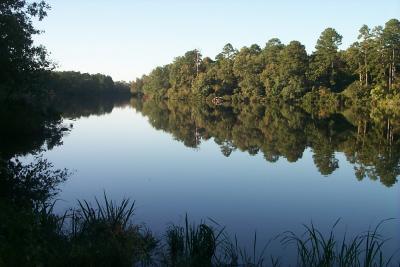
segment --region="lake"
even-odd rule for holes
[[[136,222],[144,222],[156,235],[161,236],[170,223],[183,223],[186,212],[190,220],[198,222],[210,218],[226,228],[233,237],[235,233],[242,244],[250,247],[256,230],[259,244],[263,244],[280,233],[289,230],[301,233],[304,229],[302,225],[312,222],[323,232],[329,231],[337,219],[342,220],[337,227],[337,234],[358,234],[375,226],[383,219],[400,217],[400,194],[397,180],[399,173],[399,145],[384,145],[384,137],[380,140],[376,124],[358,127],[348,118],[355,118],[348,114],[336,114],[317,119],[291,108],[247,107],[240,108],[225,106],[216,107],[209,105],[131,100],[132,102],[94,112],[72,114],[64,113],[64,124],[73,124],[73,129],[62,138],[62,144],[46,151],[42,154],[57,167],[69,169],[74,174],[61,186],[56,209],[60,213],[68,208],[76,206],[78,198],[92,200],[106,192],[109,198],[117,200],[127,197],[136,200]],[[386,237],[393,238],[388,243],[388,253],[400,247],[400,220],[384,223],[381,233]],[[275,240],[268,251],[276,255],[290,254]]]

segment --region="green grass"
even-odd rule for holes
[[[237,237],[231,240],[225,230],[213,221],[211,225],[203,222],[198,225],[189,222],[186,214],[184,226],[171,225],[167,231],[166,238],[166,245],[163,266],[172,266],[176,267],[185,266],[237,266],[253,267],[274,266],[282,266],[288,262],[283,263],[281,259],[268,254],[268,247],[272,241],[280,241],[281,245],[287,249],[291,246],[297,253],[297,259],[294,266],[305,267],[345,267],[349,266],[362,267],[373,267],[394,266],[393,255],[385,259],[384,247],[388,239],[384,239],[379,233],[384,223],[394,219],[383,220],[374,228],[350,238],[345,234],[342,238],[336,236],[335,230],[340,220],[336,221],[327,235],[318,230],[313,223],[304,226],[305,232],[301,235],[288,231],[278,235],[264,244],[259,244],[257,233],[254,234],[252,247],[250,251],[239,246]],[[398,262],[395,266],[400,266]]]
[[[62,217],[54,214],[52,205],[39,209],[32,210],[28,218],[25,212],[18,211],[6,221],[14,232],[11,238],[16,238],[20,229],[28,228],[30,232],[28,245],[20,246],[14,242],[5,243],[3,232],[5,228],[0,229],[0,265],[11,266],[15,263],[19,266],[128,266],[207,267],[246,267],[287,266],[283,255],[281,259],[269,254],[268,248],[272,241],[280,243],[284,252],[289,249],[297,250],[297,261],[291,266],[308,267],[343,267],[347,266],[370,267],[399,266],[391,257],[386,257],[384,253],[387,240],[379,234],[383,226],[389,220],[384,220],[375,227],[353,237],[339,237],[335,234],[339,219],[332,227],[328,234],[324,234],[312,223],[304,226],[305,232],[300,234],[289,231],[280,234],[266,242],[260,242],[258,234],[254,232],[253,243],[250,249],[241,247],[236,236],[232,240],[224,227],[212,220],[202,221],[198,224],[191,222],[186,214],[183,225],[170,225],[164,234],[158,239],[143,225],[134,223],[135,203],[126,198],[117,203],[111,200],[104,194],[102,201],[95,199],[93,204],[85,200],[79,201],[76,209],[68,211]],[[24,253],[22,258],[20,253]]]
[[[339,220],[334,223],[329,233],[324,235],[313,223],[304,226],[305,231],[301,234],[289,231],[280,234],[266,242],[259,242],[260,238],[255,232],[251,248],[241,247],[236,236],[232,240],[225,229],[213,220],[202,221],[198,224],[191,222],[186,214],[183,225],[170,225],[164,234],[158,240],[153,233],[142,224],[135,223],[135,203],[128,199],[122,199],[119,203],[109,199],[105,193],[100,201],[96,197],[93,203],[85,200],[78,201],[76,209],[68,210],[62,215],[55,214],[53,210],[55,202],[51,202],[56,193],[58,184],[65,180],[68,173],[64,170],[54,170],[51,164],[39,158],[37,163],[24,166],[19,162],[5,162],[0,160],[0,260],[0,266],[156,266],[179,267],[183,266],[204,267],[247,267],[284,266],[287,262],[284,255],[288,250],[297,252],[297,260],[291,266],[308,267],[369,267],[400,266],[398,262],[393,261],[394,256],[387,255],[385,246],[388,240],[380,234],[383,226],[391,219],[382,221],[375,227],[352,237],[336,235],[336,230]],[[279,242],[282,247],[283,256],[276,258],[268,249],[271,242]]]
[[[158,242],[149,230],[142,225],[133,223],[134,209],[135,202],[131,203],[129,199],[123,199],[120,203],[116,203],[108,199],[105,193],[103,203],[95,198],[95,205],[85,201],[78,201],[78,209],[73,211],[69,218],[69,229],[67,232],[70,242],[70,253],[71,265],[86,266],[131,266],[137,264],[142,264],[151,265],[154,257],[153,253]]]
[[[342,239],[335,237],[334,229],[339,222],[337,219],[330,232],[326,237],[316,228],[312,222],[310,225],[304,225],[305,230],[304,234],[300,236],[292,232],[286,232],[282,240],[283,244],[295,244],[297,251],[297,266],[311,267],[324,266],[336,266],[340,267],[351,266],[362,266],[366,267],[379,266],[391,266],[393,255],[385,260],[384,253],[384,246],[388,239],[384,239],[379,233],[380,227],[391,218],[380,222],[373,230],[369,230],[347,240],[346,233]]]
[[[185,225],[183,226],[173,225],[169,227],[166,233],[165,238],[167,248],[163,256],[163,263],[167,266],[213,266],[213,261],[216,257],[217,249],[222,241],[223,228],[218,230],[214,227],[203,222],[198,225],[189,222],[187,214],[185,217]]]

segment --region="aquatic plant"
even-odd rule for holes
[[[78,202],[78,209],[72,211],[69,224],[70,230],[67,234],[70,240],[70,253],[69,257],[72,265],[87,266],[131,266],[139,263],[149,265],[152,263],[154,252],[158,242],[147,228],[142,225],[133,223],[134,209],[135,202],[132,202],[128,199],[124,199],[119,203],[109,200],[104,192],[104,199],[102,204],[96,197],[94,205],[85,200]]]

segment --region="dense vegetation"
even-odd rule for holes
[[[231,44],[225,45],[221,53],[216,56],[214,61],[208,57],[202,58],[198,50],[189,51],[182,56],[175,58],[173,63],[155,68],[151,73],[135,80],[131,85],[131,92],[157,97],[185,99],[199,97],[222,97],[227,100],[238,101],[260,100],[269,101],[281,101],[291,103],[299,103],[311,108],[320,106],[325,107],[336,108],[343,105],[362,107],[371,106],[385,110],[389,113],[399,113],[400,97],[400,80],[396,72],[400,67],[400,22],[396,19],[391,19],[383,26],[378,26],[371,29],[364,24],[359,31],[358,41],[345,50],[339,50],[343,37],[334,29],[328,28],[322,32],[312,54],[307,54],[305,47],[298,41],[292,41],[286,45],[276,38],[269,40],[263,48],[256,44],[236,50]]]
[[[0,100],[7,101],[18,99],[31,99],[34,97],[43,96],[46,92],[42,91],[41,85],[43,81],[46,70],[50,70],[53,66],[47,57],[47,52],[45,48],[41,46],[35,46],[33,43],[33,36],[39,34],[40,30],[34,28],[33,23],[33,19],[42,20],[47,14],[47,10],[51,7],[43,1],[29,3],[24,0],[10,0],[0,2],[0,95]]]
[[[101,74],[96,74],[92,75],[87,73],[83,73],[71,71],[65,71],[63,72],[52,72],[49,80],[47,84],[50,90],[50,94],[54,94],[66,99],[73,97],[91,97],[106,96],[121,95],[130,96],[129,88],[129,84],[122,82],[114,82],[113,79],[109,76]]]

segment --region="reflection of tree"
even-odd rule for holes
[[[225,157],[229,157],[234,150],[236,150],[236,148],[232,142],[233,141],[227,140],[225,140],[221,141],[216,138],[213,140],[220,146],[221,152]]]
[[[325,121],[326,128],[320,128],[314,127],[310,134],[309,138],[313,148],[313,159],[316,166],[321,174],[325,175],[329,175],[333,173],[339,166],[338,160],[335,157],[335,144],[334,141],[338,140],[333,138],[332,129],[334,122],[330,120]],[[308,128],[310,131],[312,128]]]
[[[69,118],[73,119],[81,117],[95,114],[99,115],[111,112],[115,106],[125,105],[129,103],[129,97],[117,96],[84,98],[80,97],[62,99],[57,97],[54,103],[40,109],[23,104],[15,103],[9,104],[3,103],[0,107],[0,153],[2,157],[7,159],[17,155],[22,155],[37,152],[42,149],[51,149],[55,146],[62,144],[62,138],[65,132],[70,130],[71,125],[66,125],[62,123],[62,118]]]
[[[388,187],[397,182],[397,178],[400,174],[400,168],[399,164],[400,154],[400,142],[398,135],[400,132],[395,122],[400,120],[392,115],[379,114],[379,119],[375,118],[378,117],[377,110],[372,113],[373,120],[367,120],[365,114],[357,112],[353,112],[347,115],[357,127],[357,131],[354,131],[340,147],[344,152],[348,160],[355,165],[355,176],[360,180],[367,177],[373,180],[379,180]],[[387,126],[388,116],[392,116],[390,119],[394,123],[391,123],[389,129]]]
[[[330,175],[335,170],[339,167],[338,161],[335,157],[333,151],[328,151],[330,150],[324,151],[315,151],[314,149],[314,154],[313,156],[314,162],[318,169],[321,174],[326,175]]]
[[[90,95],[92,96],[78,95],[66,97],[64,96],[59,96],[55,97],[53,107],[65,118],[74,119],[82,117],[87,117],[93,115],[101,115],[111,113],[114,107],[129,105],[130,97],[124,94],[108,94],[104,95]]]
[[[400,174],[399,158],[400,158],[399,144],[391,145],[385,144],[385,138],[377,138],[374,132],[370,132],[367,136],[363,137],[361,140],[356,138],[348,140],[345,147],[345,153],[349,161],[355,165],[356,177],[360,180],[366,177],[368,177],[373,180],[379,179],[385,185],[390,186],[397,182],[397,178]]]
[[[3,104],[0,108],[0,153],[3,158],[8,159],[16,155],[21,155],[39,151],[45,144],[45,148],[50,149],[55,146],[61,144],[61,140],[64,131],[64,127],[61,123],[61,119],[59,113],[48,110],[44,112],[35,109],[24,105],[19,105],[14,103],[11,105]]]
[[[340,114],[335,114],[317,119],[294,106],[271,104],[267,106],[255,103],[246,104],[226,104],[218,106],[212,105],[205,102],[187,102],[181,101],[148,99],[139,104],[135,101],[134,106],[138,106],[140,111],[149,118],[149,122],[156,128],[172,134],[175,139],[181,141],[188,147],[198,147],[201,141],[212,138],[220,147],[221,153],[228,158],[235,149],[248,152],[251,156],[262,152],[265,159],[270,162],[276,162],[281,156],[291,162],[295,162],[302,157],[304,150],[308,147],[312,148],[314,163],[321,174],[330,175],[339,167],[339,163],[335,156],[335,152],[344,152],[349,162],[354,165],[356,178],[360,180],[366,177],[373,179],[380,179],[383,184],[389,186],[395,183],[400,172],[399,168],[400,154],[398,135],[399,129],[394,126],[390,127],[392,140],[386,141],[385,126],[372,121],[366,121],[365,113],[359,113],[362,118],[352,115],[351,120],[346,119],[351,116],[346,112],[345,117]],[[361,123],[359,126],[354,121]]]
[[[65,258],[66,241],[71,239],[64,234],[63,224],[65,217],[59,217],[52,213],[53,202],[60,185],[67,179],[69,173],[65,170],[56,170],[51,163],[39,157],[30,164],[25,165],[17,160],[18,156],[28,154],[33,154],[45,149],[49,149],[61,144],[64,133],[70,131],[70,125],[63,125],[61,117],[75,118],[92,114],[101,114],[111,111],[114,106],[122,103],[111,96],[106,99],[101,99],[94,96],[90,98],[69,98],[61,99],[57,97],[56,102],[48,103],[39,106],[18,102],[9,102],[0,104],[0,225],[0,258],[1,266],[26,266],[59,265],[59,258]],[[129,102],[129,98],[123,101]]]

